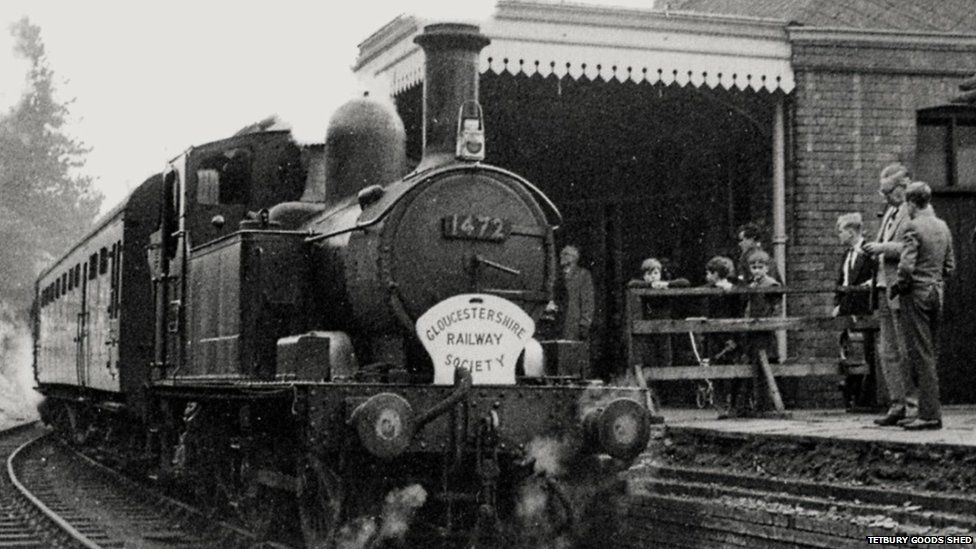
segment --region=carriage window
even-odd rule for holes
[[[953,105],[921,110],[917,115],[916,174],[919,180],[928,182],[934,187],[947,187],[976,188],[976,107]]]
[[[55,296],[59,298],[62,294],[61,289],[61,280],[59,277],[55,282]]]
[[[99,253],[99,261],[98,274],[102,275],[106,273],[108,269],[108,251],[106,247],[102,247]]]
[[[164,175],[163,188],[163,206],[161,214],[159,229],[161,233],[163,248],[167,257],[172,258],[176,257],[178,239],[176,235],[179,224],[179,214],[181,207],[181,188],[178,172],[172,169]]]
[[[89,280],[96,278],[98,271],[97,269],[98,265],[98,254],[91,254],[88,267],[88,276]]]
[[[67,274],[67,288],[69,291],[74,289],[74,281],[73,270],[69,270]]]
[[[80,265],[76,265],[74,268],[74,286],[79,287],[81,283],[81,272]]]
[[[230,149],[204,158],[200,162],[196,171],[197,179],[197,201],[201,204],[209,205],[224,204],[247,204],[250,197],[251,173],[251,152],[245,148]]]

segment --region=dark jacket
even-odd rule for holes
[[[568,276],[564,275],[561,277],[564,294],[560,309],[564,312],[562,338],[570,340],[589,340],[590,330],[594,316],[594,289],[591,274],[587,269],[580,267],[571,271]]]
[[[874,278],[878,265],[878,261],[858,248],[848,275],[847,287],[854,287],[861,286],[867,288]],[[871,302],[871,295],[869,291],[861,293],[851,293],[838,291],[835,295],[835,303],[839,308],[839,315],[859,315],[868,314],[872,311]],[[850,248],[842,256],[838,271],[836,287],[844,287],[844,270]]]
[[[772,293],[767,294],[752,294],[748,295],[744,317],[751,318],[759,318],[775,316],[782,299],[782,294]],[[768,273],[766,276],[759,280],[753,280],[748,284],[748,288],[769,288],[782,286],[783,285]]]

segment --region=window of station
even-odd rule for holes
[[[74,268],[74,283],[77,288],[81,285],[81,272],[80,265],[76,265]]]
[[[89,260],[88,271],[88,279],[90,280],[96,278],[98,271],[98,253],[91,255]]]
[[[59,277],[55,282],[55,296],[56,298],[61,296],[62,295],[61,290],[61,280]]]
[[[75,279],[73,275],[73,270],[68,270],[70,272],[66,273],[67,279],[67,288],[69,291],[74,289],[75,284],[74,283]]]
[[[102,275],[106,273],[108,269],[108,251],[106,247],[102,247],[99,253],[99,261],[98,274]]]
[[[927,182],[935,188],[948,187],[976,189],[976,107],[959,105],[920,110],[917,115],[916,172],[918,179]]]

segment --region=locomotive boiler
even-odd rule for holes
[[[553,231],[560,214],[540,190],[518,175],[484,162],[486,147],[478,90],[477,56],[489,40],[468,24],[429,25],[416,40],[426,54],[423,157],[408,174],[403,125],[392,106],[367,98],[356,99],[335,112],[322,145],[297,146],[287,131],[260,124],[227,139],[189,149],[166,166],[37,281],[35,374],[46,399],[42,416],[78,444],[97,445],[167,486],[193,490],[197,502],[236,517],[261,536],[291,541],[296,530],[309,547],[332,546],[356,517],[372,517],[373,537],[404,535],[388,526],[387,509],[404,494],[416,521],[411,535],[455,539],[459,533],[489,536],[518,513],[517,499],[527,483],[536,483],[567,523],[575,515],[561,475],[603,455],[627,464],[646,446],[651,419],[641,390],[585,379],[585,370],[564,368],[540,350],[568,352],[564,342],[530,343],[504,382],[480,379],[481,362],[435,363],[417,335],[418,319],[452,300],[465,299],[463,318],[485,316],[518,335],[543,318],[556,275]],[[474,346],[495,342],[496,333],[459,335],[455,341]]]

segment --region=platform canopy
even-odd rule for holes
[[[790,62],[791,52],[785,21],[709,14],[683,13],[533,1],[501,1],[491,19],[481,23],[482,30],[493,42],[481,52],[481,71],[486,72],[565,77],[670,84],[745,89],[790,92],[794,86],[794,77]],[[430,22],[409,16],[399,16],[359,45],[360,54],[355,67],[356,74],[370,86],[388,89],[393,96],[423,80],[423,52],[412,40]]]

